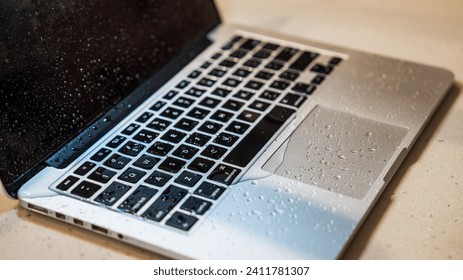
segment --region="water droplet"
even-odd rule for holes
[[[371,132],[367,132],[366,135],[367,137],[372,136],[373,133]]]

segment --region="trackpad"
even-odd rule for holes
[[[340,194],[359,199],[363,198],[407,133],[407,129],[402,127],[371,120],[348,113],[320,107],[316,107],[297,128],[287,140],[271,157],[262,168],[267,171],[277,175],[320,187]]]

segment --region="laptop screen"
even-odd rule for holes
[[[187,43],[219,22],[219,18],[212,0],[165,1],[161,0],[104,0],[100,1],[56,0],[43,2],[6,0],[0,3],[0,177],[5,187],[13,182],[38,161],[45,158],[111,106],[127,95],[168,61]]]

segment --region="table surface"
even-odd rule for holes
[[[233,0],[222,0],[217,2],[224,22],[260,28],[313,40],[369,52],[447,68],[455,74],[455,83],[454,87],[399,169],[343,256],[347,259],[463,259],[463,98],[460,93],[463,79],[463,13],[463,0],[418,0],[410,1],[334,0],[330,1],[314,0]],[[0,192],[0,259],[160,259],[164,257],[51,219],[22,209],[16,200],[11,200]]]

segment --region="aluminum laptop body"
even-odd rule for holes
[[[64,168],[46,167],[24,183],[17,193],[23,207],[112,238],[174,258],[199,259],[331,259],[339,257],[386,186],[451,86],[454,76],[445,70],[257,30],[220,24],[207,34],[210,45],[193,58],[186,66],[160,86],[148,97]],[[144,182],[156,168],[145,172],[140,180],[133,184],[121,181],[132,189],[119,197],[118,204],[131,195],[133,189],[142,185],[157,192],[133,214],[115,205],[106,206],[95,202],[95,198],[106,191],[102,189],[126,175],[124,170],[114,170],[117,175],[89,198],[79,198],[73,190],[81,181],[95,182],[87,177],[83,179],[74,173],[86,162],[112,169],[91,159],[104,147],[147,112],[164,120],[164,107],[157,112],[151,108],[162,99],[173,108],[181,108],[165,98],[166,94],[176,88],[180,95],[187,92],[189,85],[184,90],[177,87],[198,68],[205,75],[248,41],[253,39],[257,46],[243,55],[243,59],[252,58],[266,44],[280,46],[270,57],[260,59],[264,62],[253,69],[281,76],[284,70],[266,68],[283,48],[297,49],[299,53],[287,61],[294,64],[303,52],[318,53],[317,58],[285,89],[272,89],[280,94],[273,108],[291,108],[290,112],[282,115],[277,128],[263,143],[254,135],[265,117],[270,116],[273,109],[261,111],[252,107],[253,103],[265,99],[262,94],[268,87],[253,90],[244,86],[253,79],[254,72],[238,79],[235,70],[248,69],[241,64],[230,66],[225,76],[218,79],[219,84],[235,78],[241,83],[236,89],[223,86],[231,91],[247,90],[253,94],[253,99],[241,102],[246,110],[260,113],[260,118],[218,159],[208,158],[212,165],[212,173],[201,173],[196,186],[187,186],[174,175],[164,187],[156,187]],[[171,185],[187,192],[159,222],[153,222],[152,217],[143,216]],[[302,102],[290,98],[298,83],[310,84],[318,74],[311,71],[314,64],[327,65],[333,62],[332,68],[313,92],[304,92]],[[216,200],[211,192],[207,199],[198,192],[198,186],[206,182],[216,184],[221,195]],[[187,197],[201,198],[206,212],[197,207],[194,212],[185,210]],[[222,165],[239,171],[235,174],[228,172],[231,181],[221,175],[221,183],[214,180],[214,172],[219,172]],[[213,86],[195,103],[198,108],[207,108],[199,104],[217,87]],[[195,159],[182,159],[185,164],[176,174],[185,172]],[[69,189],[59,187],[72,177],[78,178]],[[198,127],[203,127],[211,118],[195,119]],[[240,144],[244,139],[253,140],[248,143],[250,156]],[[211,95],[222,106],[229,99]],[[232,150],[238,147],[242,150],[231,159]],[[206,148],[197,148],[203,159]],[[186,218],[187,214],[197,220],[194,224]],[[257,80],[266,85],[273,85],[272,81]],[[166,138],[161,132],[156,131],[155,137]],[[174,159],[181,159],[180,155],[170,154]],[[186,109],[182,116],[190,120]],[[243,159],[249,158],[244,166],[240,166]],[[224,146],[211,142],[214,148]],[[239,120],[239,112],[231,120]],[[228,123],[219,132],[226,132]],[[186,79],[197,84],[196,78]],[[181,230],[182,225],[186,225],[189,230]],[[261,147],[256,152],[253,145]],[[233,48],[223,47],[231,43]],[[185,132],[187,138],[193,132]]]

